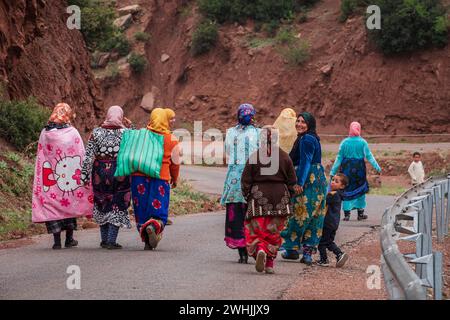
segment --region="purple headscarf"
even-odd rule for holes
[[[252,120],[256,113],[255,109],[254,109],[253,105],[245,103],[245,104],[240,105],[238,109],[238,120],[240,125],[246,126],[251,124]]]

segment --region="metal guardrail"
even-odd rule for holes
[[[386,288],[391,299],[400,300],[426,300],[429,296],[428,291],[432,289],[432,297],[436,300],[442,300],[442,269],[443,261],[441,252],[432,251],[432,244],[433,230],[437,238],[438,242],[442,242],[449,231],[450,201],[449,202],[450,174],[446,177],[432,177],[423,183],[408,190],[399,197],[391,207],[387,208],[382,218],[380,238],[382,251],[381,262]],[[417,249],[414,253],[402,254],[399,249],[397,241],[414,241]],[[416,268],[411,268],[414,263]]]

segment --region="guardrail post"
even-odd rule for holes
[[[440,200],[440,190],[439,186],[434,186],[433,189],[433,193],[434,207],[436,215],[436,226],[437,238],[439,242],[443,242],[443,236],[442,219],[442,215],[440,203],[439,198]]]
[[[447,205],[445,223],[445,235],[448,235],[449,231],[449,225],[450,207],[450,173],[447,177],[447,187],[446,191],[447,195]]]
[[[442,277],[443,273],[442,266],[443,262],[442,253],[440,252],[433,252],[433,287],[434,299],[437,300],[442,300],[442,288],[443,284]]]

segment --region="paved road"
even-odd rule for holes
[[[176,217],[173,225],[167,227],[164,237],[156,251],[143,251],[136,230],[122,230],[119,236],[119,242],[124,246],[124,250],[110,251],[98,248],[99,238],[98,229],[77,232],[76,237],[81,242],[78,248],[55,251],[49,249],[52,243],[51,237],[47,235],[37,236],[35,244],[15,249],[0,250],[0,299],[278,299],[304,266],[297,262],[277,261],[276,274],[272,276],[255,273],[253,261],[248,266],[236,263],[237,253],[226,248],[223,242],[224,212],[211,213]],[[363,223],[352,221],[343,224],[338,239],[340,243],[354,240],[370,230],[370,225],[378,225],[383,208],[392,203],[393,197],[384,197],[370,196],[368,200],[370,220]],[[181,174],[201,190],[213,193],[221,191],[225,171],[221,169],[199,167],[183,167]],[[66,270],[69,265],[78,265],[81,271],[81,290],[68,290],[66,286],[67,275]]]

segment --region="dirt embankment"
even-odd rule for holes
[[[198,58],[191,58],[187,47],[196,23],[200,18],[197,7],[190,1],[127,1],[120,2],[120,6],[138,3],[144,10],[144,18],[135,20],[133,26],[127,31],[130,36],[137,30],[144,30],[152,35],[152,39],[143,49],[150,63],[150,67],[143,75],[122,77],[114,84],[109,83],[105,89],[105,101],[107,105],[122,104],[130,115],[140,123],[145,121],[137,108],[144,94],[153,92],[157,106],[173,106],[177,112],[179,121],[206,120],[205,126],[224,128],[235,123],[234,111],[239,103],[250,101],[258,107],[258,120],[263,123],[272,122],[283,106],[294,106],[298,111],[309,110],[317,116],[321,132],[346,134],[349,121],[359,120],[367,133],[389,134],[438,132],[450,133],[450,47],[435,49],[393,57],[385,57],[369,44],[361,17],[354,17],[344,24],[337,22],[340,12],[338,0],[322,0],[308,14],[308,22],[295,25],[296,32],[311,44],[311,60],[302,67],[293,69],[287,65],[274,47],[248,48],[248,38],[263,35],[254,33],[250,21],[246,26],[226,25],[221,27],[219,43],[213,51]],[[319,69],[328,65],[332,68],[328,75],[322,73]],[[163,63],[161,56],[167,53],[171,58]]]
[[[89,57],[82,35],[78,30],[69,30],[66,25],[67,17],[65,1],[55,0],[46,1],[40,0],[0,0],[0,83],[9,99],[24,99],[34,95],[44,106],[51,107],[62,100],[68,103],[75,109],[77,116],[76,125],[82,134],[91,128],[103,111],[100,88],[92,76]]]

